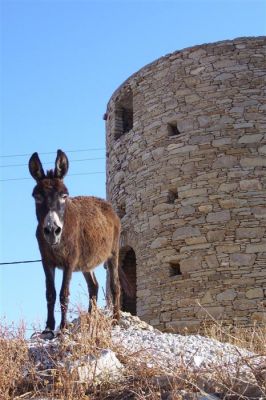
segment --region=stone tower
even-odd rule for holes
[[[255,321],[262,322],[265,318],[266,276],[266,120],[265,115],[266,37],[255,37],[201,45],[172,53],[146,66],[133,75],[116,90],[109,101],[106,114],[107,162],[107,196],[121,217],[122,226],[121,247],[121,263],[135,291],[135,299],[123,295],[123,309],[134,313],[157,328],[179,331],[186,327],[191,331],[198,329],[202,321],[211,318],[222,320],[229,324],[250,325]]]

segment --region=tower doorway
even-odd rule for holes
[[[122,289],[121,303],[121,307],[122,311],[130,312],[133,316],[137,314],[136,299],[136,291],[137,287],[136,282],[136,257],[135,252],[132,248],[128,246],[120,250],[120,264],[122,269],[125,274],[131,293],[131,297]]]

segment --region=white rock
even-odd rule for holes
[[[70,372],[77,368],[80,383],[81,382],[85,382],[98,380],[99,381],[109,381],[118,380],[121,376],[123,372],[123,366],[117,358],[114,352],[109,349],[105,349],[107,350],[103,350],[98,358],[92,355],[87,355],[82,359],[78,360],[70,366]]]

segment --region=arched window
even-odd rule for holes
[[[128,89],[115,104],[115,128],[114,135],[115,139],[119,138],[124,134],[130,131],[133,127],[133,95],[131,89]]]

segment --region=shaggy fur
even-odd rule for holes
[[[61,328],[66,327],[66,317],[69,294],[69,288],[72,272],[77,271],[82,271],[87,283],[91,300],[97,299],[98,289],[98,283],[92,270],[97,266],[106,261],[110,276],[111,289],[114,307],[113,312],[114,319],[120,319],[120,288],[118,270],[119,240],[120,234],[120,220],[112,208],[111,204],[104,200],[94,197],[80,196],[66,199],[63,208],[63,227],[60,242],[54,246],[50,245],[44,236],[44,219],[48,212],[56,207],[57,202],[51,202],[51,198],[58,198],[62,194],[67,195],[68,191],[63,182],[63,178],[66,174],[68,169],[68,161],[66,155],[59,149],[54,171],[49,171],[45,175],[37,153],[33,154],[29,162],[29,169],[37,184],[33,191],[33,195],[36,199],[36,213],[38,221],[38,225],[36,234],[42,258],[43,266],[46,278],[46,293],[48,314],[46,330],[54,330],[55,326],[54,311],[56,296],[54,281],[54,272],[56,267],[63,269],[63,280],[60,293],[61,313]]]

